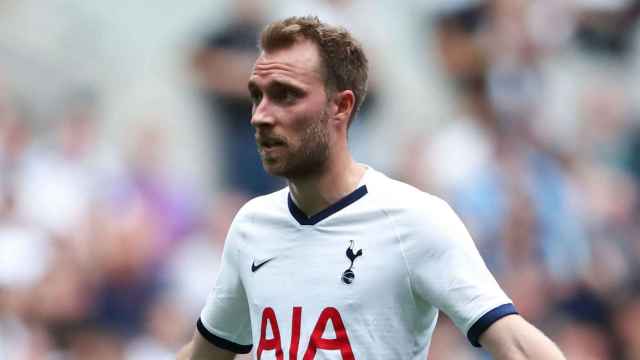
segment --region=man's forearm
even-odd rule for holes
[[[495,352],[490,351],[496,360],[531,360],[536,359],[561,360],[565,360],[565,358],[559,349],[554,343],[538,330],[534,328],[535,334],[530,334],[522,341],[518,340],[510,346],[497,348]]]
[[[181,349],[178,353],[176,357],[177,360],[191,360],[191,356],[192,352],[193,342],[191,341]]]
[[[207,341],[196,331],[191,341],[178,352],[177,356],[177,360],[232,360],[235,358],[235,354],[217,347]]]
[[[492,325],[480,339],[482,344],[493,356],[497,360],[531,360],[535,359],[562,360],[567,360],[558,347],[546,336],[539,330],[527,322],[519,316],[509,316],[504,318]]]

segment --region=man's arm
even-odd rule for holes
[[[533,359],[564,360],[566,359],[556,345],[539,330],[529,323],[519,315],[509,315],[498,320],[494,323],[480,336],[479,341],[483,347],[491,353],[496,360],[520,360]]]
[[[181,349],[177,356],[177,360],[233,360],[236,354],[232,352],[222,349],[212,344],[199,334],[196,330],[193,337],[188,344]]]

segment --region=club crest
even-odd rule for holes
[[[344,271],[342,275],[342,282],[348,285],[353,283],[355,278],[355,274],[352,269],[354,264],[355,259],[363,255],[362,249],[357,250],[357,252],[354,252],[354,241],[350,239],[350,244],[346,251],[346,257],[350,260],[350,264],[349,268]]]

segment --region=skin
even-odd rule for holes
[[[318,91],[309,91],[292,79],[292,76],[283,76],[280,65],[272,63],[269,58],[260,57],[249,83],[249,89],[253,103],[251,124],[256,128],[256,142],[265,170],[272,175],[293,179],[307,178],[323,172],[329,155],[329,141],[327,109],[328,105],[323,94]],[[302,73],[301,77],[307,76],[309,80],[316,80],[317,74],[313,71],[306,75],[305,70],[294,66],[288,66],[289,73]]]
[[[479,341],[482,346],[497,360],[531,360],[536,359],[565,360],[565,357],[559,349],[549,338],[519,315],[510,315],[500,319],[493,324],[480,336]]]
[[[254,104],[251,122],[256,132],[256,139],[264,168],[270,174],[284,177],[288,180],[292,195],[298,206],[308,215],[315,214],[353,191],[363,175],[365,168],[354,161],[349,152],[347,142],[348,121],[354,109],[355,97],[351,90],[339,91],[327,91],[321,69],[321,64],[317,47],[309,41],[299,41],[291,47],[262,54],[257,60],[249,82],[249,88]]]
[[[354,109],[355,97],[352,91],[329,91],[325,89],[318,50],[312,42],[301,40],[290,47],[270,52],[263,52],[257,60],[249,82],[249,89],[253,102],[251,123],[255,129],[258,148],[265,170],[272,175],[285,177],[289,184],[291,193],[299,208],[310,217],[355,190],[366,169],[353,160],[347,147],[347,134],[348,122]],[[513,315],[502,318],[489,327],[480,338],[481,344],[497,359],[565,359],[557,347],[542,333],[519,316]],[[207,359],[232,360],[236,355],[220,349],[208,342],[196,331],[192,341],[177,355],[180,360],[203,360]]]

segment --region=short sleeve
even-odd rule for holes
[[[252,346],[252,340],[249,306],[239,271],[237,242],[239,234],[236,218],[228,234],[223,252],[221,266],[215,286],[208,297],[197,324],[197,329],[201,335],[216,346],[237,353],[250,353]]]
[[[451,319],[459,330],[463,332],[474,346],[479,346],[478,338],[490,325],[502,317],[517,313],[511,301],[498,284],[493,276],[487,268],[463,223],[450,207],[443,200],[426,194],[419,203],[415,204],[401,222],[401,228],[407,229],[401,236],[403,247],[414,293],[421,300],[445,312]]]

